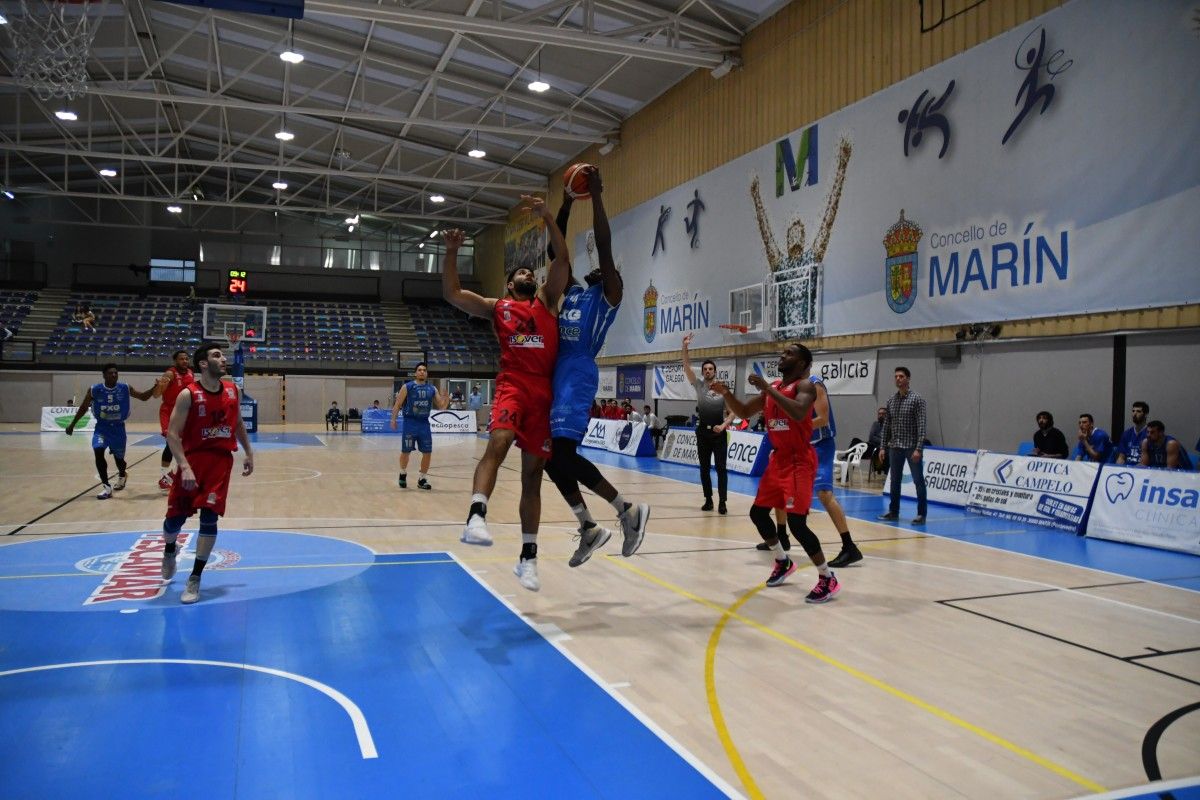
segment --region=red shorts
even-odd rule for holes
[[[761,477],[754,504],[770,508],[782,508],[792,514],[808,514],[811,506],[816,465],[815,452],[810,448],[804,451],[794,452],[775,450],[771,452],[766,470]]]
[[[160,426],[162,435],[166,436],[173,406],[169,408],[164,405],[160,407]]]
[[[186,455],[196,477],[197,487],[189,492],[182,488],[181,470],[177,467],[173,474],[173,482],[168,498],[167,517],[190,516],[200,509],[211,509],[220,516],[224,514],[233,463],[233,453],[225,450],[201,450]]]
[[[551,382],[549,378],[501,373],[497,378],[488,430],[509,429],[514,431],[516,444],[521,450],[542,458],[549,458],[551,454],[550,409],[552,400]]]

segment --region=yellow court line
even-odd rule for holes
[[[736,610],[750,595],[727,608],[699,596],[612,556],[604,556],[607,560],[653,583],[722,614],[722,624],[726,618],[734,619],[886,693],[980,737],[983,739],[1096,793],[1108,791],[1105,787],[1021,746],[883,681],[863,671],[835,659],[810,646],[789,637],[765,625],[740,614]]]
[[[729,760],[751,800],[761,800],[765,797],[754,780],[736,747],[725,723],[718,699],[715,680],[715,657],[718,644],[727,622],[736,615],[737,610],[764,587],[759,586],[745,594],[724,612],[710,636],[705,655],[705,689],[710,711],[717,734]]]

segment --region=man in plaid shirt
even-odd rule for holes
[[[899,518],[899,512],[904,460],[908,461],[917,494],[918,510],[912,524],[925,524],[927,508],[927,496],[922,464],[922,452],[926,436],[926,400],[910,388],[911,371],[906,367],[896,367],[894,378],[898,392],[887,401],[881,436],[879,459],[881,465],[888,458],[890,477],[890,502],[888,511],[877,518],[881,520],[894,521]]]

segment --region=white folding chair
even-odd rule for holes
[[[837,475],[838,482],[844,485],[848,485],[851,471],[858,468],[861,464],[863,456],[868,448],[868,443],[861,442],[848,449],[835,451],[834,460],[834,468]]]

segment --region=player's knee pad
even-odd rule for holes
[[[772,509],[765,506],[756,505],[752,505],[749,515],[759,532],[761,537],[766,541],[777,538],[776,527],[774,523]]]
[[[788,525],[793,536],[801,545],[810,558],[821,551],[821,546],[818,537],[808,527],[806,523],[806,515],[788,513]]]
[[[182,528],[187,518],[186,514],[172,517],[168,517],[164,519],[163,527],[164,533],[171,535],[177,535]]]
[[[199,535],[216,536],[218,529],[218,516],[216,512],[210,509],[201,509],[199,515],[200,524],[199,525]]]

